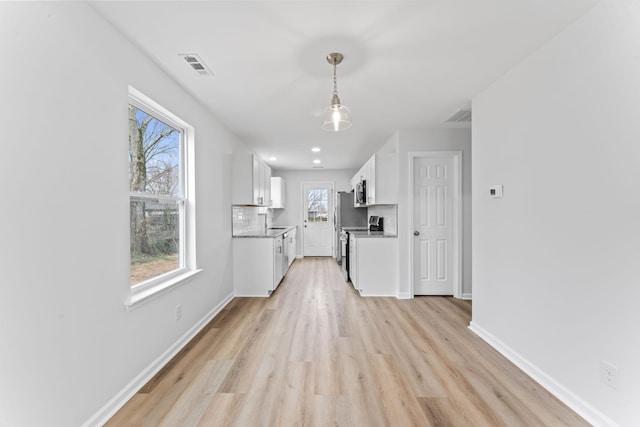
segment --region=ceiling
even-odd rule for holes
[[[354,169],[359,167],[399,129],[416,129],[452,126],[442,123],[459,109],[470,109],[472,98],[523,59],[590,9],[599,0],[524,0],[318,1],[236,1],[91,2],[94,8],[151,58],[160,67],[203,104],[231,131],[275,169],[313,169],[313,159],[320,159],[323,169]],[[351,109],[353,126],[342,133],[322,131],[320,114],[331,99],[333,72],[325,57],[332,52],[341,52],[345,59],[337,68],[339,94],[342,102]],[[194,71],[179,54],[197,54],[214,75],[202,75]],[[318,154],[310,152],[313,146],[322,148]]]

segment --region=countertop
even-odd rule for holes
[[[368,226],[359,226],[361,227],[354,226],[348,227],[348,226],[346,227],[341,227],[341,229],[348,232],[359,231],[368,231]]]
[[[235,234],[231,237],[238,238],[276,238],[283,235],[287,232],[296,228],[296,226],[273,226],[260,232],[247,232],[243,233]]]
[[[397,234],[395,234],[383,231],[369,231],[357,230],[355,231],[349,231],[349,234],[357,238],[397,238]]]

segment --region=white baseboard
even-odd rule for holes
[[[192,339],[234,298],[233,293],[231,293],[209,312],[170,347],[145,369],[139,374],[97,412],[82,425],[83,427],[102,426],[120,409],[150,380]]]
[[[397,295],[396,296],[397,299],[413,299],[414,297],[413,293],[407,292],[402,292]],[[461,299],[464,300],[472,300],[472,294],[470,293],[463,293]]]
[[[266,298],[270,297],[271,294],[252,294],[248,293],[250,294],[235,294],[234,297],[241,298]]]
[[[486,330],[472,321],[470,324],[469,329],[489,344],[548,391],[595,427],[620,427],[615,422],[548,375],[546,373],[523,357]]]
[[[463,292],[461,300],[462,299],[463,300],[472,300],[472,293],[464,293]]]
[[[396,295],[390,294],[364,294],[361,292],[359,292],[361,297],[367,297],[365,298],[374,297],[383,298],[396,297]]]

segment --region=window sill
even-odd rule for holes
[[[188,271],[156,285],[143,290],[135,291],[137,290],[131,290],[130,298],[124,303],[128,312],[150,301],[156,297],[167,292],[176,286],[188,281],[189,280],[200,273],[202,269]]]

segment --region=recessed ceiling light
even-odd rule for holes
[[[318,164],[322,162],[320,161],[322,160],[317,159],[313,160],[314,165],[315,164]]]
[[[319,152],[322,150],[318,147],[314,147],[310,150],[313,152]]]
[[[270,157],[269,160],[271,161],[275,161],[278,159],[275,157]]]

